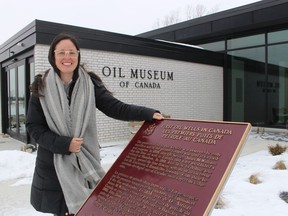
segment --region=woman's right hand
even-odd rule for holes
[[[158,120],[163,120],[164,118],[164,117],[161,113],[155,112],[153,115],[153,119]]]
[[[71,153],[77,153],[81,151],[81,147],[83,143],[83,138],[74,137],[71,141],[70,143],[69,150]]]

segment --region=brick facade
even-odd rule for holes
[[[223,120],[223,68],[214,66],[161,58],[113,52],[81,49],[81,63],[84,63],[87,69],[98,74],[103,80],[108,89],[113,92],[114,96],[124,102],[151,107],[159,110],[164,114],[170,115],[173,118],[188,119],[211,120]],[[127,122],[120,121],[109,118],[97,110],[97,128],[100,145],[103,143],[112,142],[130,139],[130,131]],[[49,68],[47,57],[49,47],[45,45],[35,45],[35,69],[36,73],[42,72]]]

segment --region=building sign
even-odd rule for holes
[[[102,69],[102,75],[105,77],[109,77],[121,79],[120,83],[119,81],[119,86],[123,88],[129,88],[154,89],[160,89],[161,87],[161,82],[164,81],[173,81],[174,79],[174,73],[172,72],[154,69],[144,69],[136,68],[124,69],[120,67],[114,67],[104,66]]]

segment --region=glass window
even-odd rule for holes
[[[8,116],[9,124],[7,128],[9,130],[15,133],[14,135],[17,136],[19,135],[25,138],[26,134],[25,122],[26,116],[26,107],[27,101],[26,94],[27,94],[25,65],[23,64],[17,66],[15,63],[14,68],[12,68],[8,69],[7,73],[8,85]]]
[[[251,61],[264,62],[265,62],[265,52],[264,48],[254,48],[250,49],[244,49],[233,51],[228,52],[228,54],[233,56],[235,57],[239,57],[247,59]]]
[[[198,46],[199,46],[205,49],[212,51],[224,51],[225,49],[225,41],[219,41],[217,42],[209,43],[197,45]]]
[[[264,54],[265,50],[264,47],[249,49],[228,52],[231,64],[231,72],[229,75],[230,82],[228,81],[230,86],[228,87],[229,101],[231,101],[231,121],[246,121],[250,122],[255,125],[262,125],[265,123],[266,115],[265,107],[266,103],[265,91],[263,91],[265,80],[265,56]]]
[[[268,103],[268,115],[269,121],[273,126],[278,127],[285,127],[288,122],[288,57],[287,59],[288,53],[288,44],[282,44],[280,45],[268,46],[268,81],[267,85]]]
[[[20,134],[25,135],[26,132],[25,127],[25,122],[26,104],[26,100],[25,81],[25,69],[24,65],[22,65],[18,67],[18,100],[19,118],[19,130]]]
[[[288,30],[284,30],[282,31],[272,32],[268,33],[268,44],[281,42],[285,42],[288,41]]]
[[[258,34],[260,35],[256,35],[244,37],[227,40],[227,47],[228,51],[230,49],[244,48],[246,47],[255,46],[264,45],[265,43],[265,35],[263,34]]]
[[[9,125],[9,129],[16,132],[17,131],[16,106],[16,72],[15,68],[14,68],[9,71],[8,76],[9,81],[7,82],[9,83],[8,88],[8,113]]]

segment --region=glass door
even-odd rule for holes
[[[230,77],[231,89],[229,89],[230,93],[231,107],[231,121],[240,121],[249,122],[254,125],[261,126],[267,124],[266,119],[266,98],[267,94],[266,87],[265,62],[265,47],[256,47],[254,48],[244,49],[227,52],[230,56],[231,72]]]
[[[16,109],[16,70],[17,69],[13,68],[9,70],[7,74],[8,82],[8,122],[9,122],[8,129],[9,130],[12,132],[17,133],[17,121],[16,116],[17,118]]]
[[[22,141],[25,141],[27,136],[26,133],[25,123],[26,113],[27,95],[26,91],[27,91],[25,64],[25,60],[21,62],[17,62],[17,64],[10,65],[7,69],[7,85],[8,101],[7,99],[8,105],[8,118],[7,131],[11,136],[16,138]]]
[[[278,45],[274,45],[268,46],[268,81],[269,87],[268,102],[269,100],[268,107],[268,115],[271,125],[277,127],[283,128],[287,128],[288,124],[288,62],[287,58],[288,50],[287,52],[288,44],[280,44]]]

